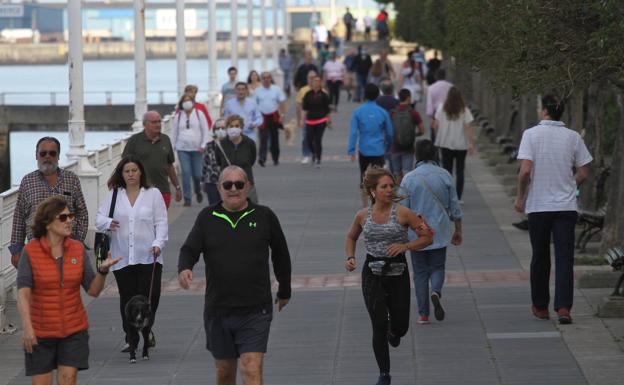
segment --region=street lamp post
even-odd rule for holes
[[[209,68],[209,75],[208,106],[211,116],[219,116],[219,102],[218,97],[219,95],[217,83],[217,37],[216,14],[216,0],[209,0],[208,3],[209,7],[208,44]]]
[[[247,54],[248,72],[254,69],[254,40],[253,31],[254,25],[253,4],[253,0],[247,0],[247,42],[246,46]]]
[[[265,0],[260,0],[260,20],[261,24],[260,28],[261,30],[261,47],[260,52],[261,68],[262,72],[267,70],[266,43],[266,13]]]
[[[290,23],[287,4],[287,0],[282,0],[283,12],[283,23],[284,29],[282,37],[282,42],[284,50],[285,48],[288,52],[289,37],[290,27]]]
[[[272,39],[272,51],[273,65],[275,68],[279,68],[278,64],[278,50],[279,52],[278,43],[278,29],[279,25],[278,14],[278,0],[272,0],[272,13],[273,25],[272,32],[273,30]]]
[[[238,68],[238,0],[230,0],[231,26],[230,34],[231,36],[231,62],[233,66]]]
[[[184,16],[185,0],[176,0],[176,51],[178,96],[184,92],[184,88],[187,82],[186,65],[185,34],[185,23]]]
[[[133,125],[133,131],[138,132],[142,130],[143,126],[142,122],[143,116],[147,110],[146,74],[146,59],[145,36],[145,0],[134,0],[134,28],[135,58],[134,62],[135,66],[135,122]]]

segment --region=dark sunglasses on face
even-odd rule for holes
[[[42,158],[47,156],[48,155],[51,157],[56,157],[58,152],[56,150],[52,150],[48,151],[42,150],[43,151],[39,151],[39,156],[42,157]]]
[[[232,186],[233,186],[238,190],[242,190],[245,186],[245,182],[243,181],[226,181],[222,182],[222,187],[226,190],[231,190]]]
[[[73,221],[75,218],[75,214],[71,213],[67,214],[61,214],[56,217],[61,222],[66,222],[68,219]]]

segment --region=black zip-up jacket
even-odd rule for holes
[[[279,284],[277,298],[289,299],[291,295],[291,262],[286,240],[277,217],[269,207],[254,204],[248,200],[248,208],[238,212],[227,211],[219,204],[205,208],[199,214],[192,229],[180,250],[178,271],[192,269],[202,253],[205,264],[206,285],[205,296],[206,309],[215,311],[250,308],[256,308],[272,303],[269,261],[269,250],[274,273]]]
[[[222,139],[220,142],[221,147],[225,153],[227,160],[221,150],[217,148],[217,162],[222,169],[230,165],[228,161],[233,165],[241,167],[245,172],[251,183],[254,184],[254,178],[252,168],[256,160],[256,145],[254,141],[245,135],[242,135],[242,140],[237,146],[227,138]]]

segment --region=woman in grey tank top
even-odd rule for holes
[[[389,170],[369,167],[364,176],[363,182],[364,188],[370,199],[371,204],[357,213],[346,238],[346,252],[347,258],[345,266],[348,271],[353,271],[356,267],[355,251],[357,239],[363,232],[365,238],[366,258],[362,270],[362,288],[364,299],[373,327],[373,349],[380,373],[377,385],[389,385],[391,380],[390,371],[389,344],[396,348],[400,343],[400,338],[406,334],[409,324],[410,302],[410,282],[405,255],[406,250],[417,250],[432,244],[433,233],[421,216],[414,214],[411,210],[396,203],[400,199],[395,192],[396,182]],[[409,241],[407,236],[408,226],[419,236],[415,240]]]

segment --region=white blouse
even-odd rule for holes
[[[173,118],[172,127],[170,136],[174,150],[189,151],[194,151],[203,150],[208,142],[213,140],[211,132],[208,126],[207,120],[204,114],[195,107],[189,115],[184,111],[177,111]]]
[[[161,192],[156,188],[141,188],[133,207],[130,203],[125,188],[119,188],[113,216],[119,223],[119,227],[111,233],[111,252],[113,258],[123,257],[118,263],[112,266],[111,270],[118,270],[128,265],[143,264],[149,264],[153,263],[151,248],[157,245],[161,250],[161,255],[156,259],[158,263],[163,264],[163,255],[162,251],[168,239],[168,223],[167,210]],[[107,231],[113,219],[108,217],[113,191],[110,191],[98,210],[96,217],[96,228],[100,231]]]

